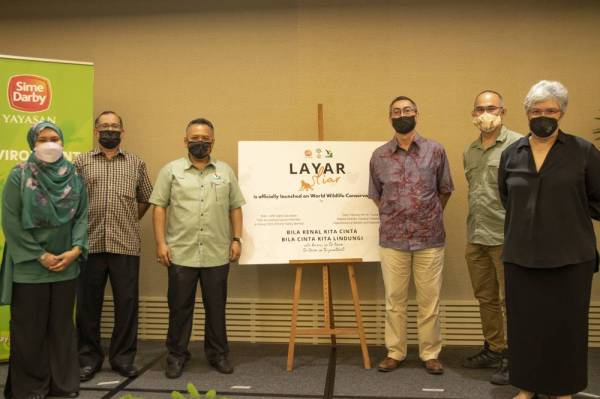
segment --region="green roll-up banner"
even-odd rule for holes
[[[31,126],[41,120],[49,120],[57,124],[62,130],[65,136],[65,157],[70,160],[79,153],[89,150],[92,146],[93,102],[93,63],[40,59],[0,55],[0,191],[2,191],[9,172],[17,163],[25,161],[30,153],[25,134]],[[0,306],[0,360],[7,360],[9,355],[9,330],[10,306]],[[0,229],[0,252],[4,245],[4,235]]]

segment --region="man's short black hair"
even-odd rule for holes
[[[101,117],[101,116],[111,114],[116,115],[119,120],[119,122],[121,126],[121,128],[123,128],[123,124],[122,119],[117,113],[113,111],[108,110],[100,113],[96,118],[94,122],[94,126],[97,126]]]
[[[404,100],[408,101],[412,104],[415,109],[416,112],[417,110],[417,106],[415,102],[410,98],[405,96],[399,96],[392,100],[389,107],[390,109],[390,113],[391,111],[392,106],[395,102]]]
[[[196,118],[198,119],[194,119],[189,122],[186,128],[186,132],[192,125],[205,125],[211,128],[211,129],[214,133],[214,127],[212,123],[208,120],[204,118]]]

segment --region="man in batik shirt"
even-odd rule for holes
[[[439,309],[444,255],[445,233],[443,223],[443,210],[454,188],[445,151],[439,143],[424,138],[415,130],[418,114],[416,103],[408,97],[400,96],[392,101],[389,112],[390,122],[396,133],[390,141],[374,151],[370,163],[369,196],[378,207],[380,218],[380,256],[385,289],[386,307],[385,341],[388,352],[387,356],[378,366],[379,371],[391,371],[399,367],[406,356],[407,342],[406,322],[409,280],[412,271],[416,288],[418,309],[417,321],[420,357],[427,372],[434,374],[443,374],[443,367],[438,358],[442,345],[439,316]]]

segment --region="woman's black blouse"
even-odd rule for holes
[[[579,137],[559,131],[557,139],[548,154],[539,172],[536,171],[528,136],[523,138],[512,144],[502,153],[498,173],[498,184],[502,203],[506,211],[503,261],[530,268],[551,268],[591,261],[597,257],[595,236],[592,219],[600,220],[600,151],[591,143]]]

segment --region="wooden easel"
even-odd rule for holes
[[[364,368],[369,369],[371,368],[360,308],[360,303],[354,268],[354,263],[362,263],[362,259],[358,258],[344,259],[302,260],[290,260],[289,263],[296,265],[295,283],[294,288],[291,326],[287,362],[287,371],[292,371],[293,367],[295,344],[296,337],[300,335],[330,335],[331,345],[336,347],[336,335],[358,335],[360,342]],[[299,329],[297,327],[298,310],[302,281],[303,266],[322,266],[322,276],[324,327]],[[346,264],[352,295],[357,327],[353,328],[335,328],[331,288],[330,264]],[[320,141],[324,140],[323,104],[318,104],[318,136]]]

